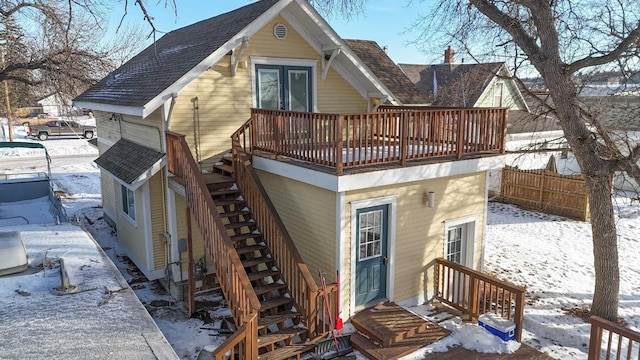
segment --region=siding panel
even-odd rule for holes
[[[346,198],[346,219],[351,219],[351,202],[387,196],[397,196],[395,247],[395,274],[394,281],[395,300],[398,301],[433,292],[433,259],[444,256],[444,239],[445,229],[444,221],[473,215],[477,216],[475,251],[475,263],[479,263],[482,245],[480,241],[484,224],[485,188],[485,172],[421,181],[397,186],[388,186],[360,191],[348,192]],[[429,208],[422,202],[423,194],[433,190],[436,194],[436,208]],[[344,254],[351,254],[351,225],[349,220],[347,238]],[[351,282],[345,278],[347,285]],[[346,304],[350,303],[345,299]]]

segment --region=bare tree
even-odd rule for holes
[[[581,102],[578,91],[582,78],[591,72],[612,71],[628,75],[638,73],[640,40],[640,8],[635,0],[595,0],[589,1],[565,0],[442,0],[416,25],[423,28],[421,43],[427,47],[434,44],[443,49],[442,39],[461,47],[477,58],[494,59],[498,56],[503,57],[516,74],[530,75],[536,72],[542,77],[551,97],[554,111],[585,178],[590,207],[596,280],[591,313],[613,321],[617,319],[619,288],[618,246],[611,190],[611,178],[615,172],[625,172],[640,183],[640,146],[616,140],[593,111]],[[361,4],[361,0],[318,0],[326,6],[326,2],[340,8],[349,3]]]
[[[134,30],[122,29],[119,39],[138,39],[138,42],[124,41],[106,43],[102,41],[106,34],[105,24],[109,2],[100,0],[9,0],[0,2],[0,50],[4,56],[4,62],[0,70],[0,81],[8,81],[13,106],[26,106],[38,97],[55,93],[62,99],[72,99],[89,86],[99,80],[123,61],[122,56],[130,56],[132,52],[127,50],[139,46],[141,36]]]

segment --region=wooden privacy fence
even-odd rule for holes
[[[493,313],[505,319],[513,321],[516,326],[515,339],[521,342],[523,322],[525,289],[511,284],[442,258],[437,258],[435,270],[435,298],[439,301],[461,311],[469,316],[472,321],[477,321],[479,315],[487,313]]]
[[[514,204],[530,209],[567,217],[584,221],[588,220],[588,201],[584,179],[581,175],[562,175],[546,169],[526,170],[521,170],[514,167],[507,166],[502,170],[501,197],[503,202]]]
[[[593,315],[590,319],[591,325],[590,342],[588,356],[588,360],[611,359],[623,359],[627,360],[636,359],[640,359],[640,333],[631,330],[609,321]]]

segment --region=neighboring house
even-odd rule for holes
[[[71,108],[71,102],[68,98],[64,100],[59,94],[50,94],[38,100],[37,104],[42,107],[42,112],[49,114],[52,116],[60,116],[68,113]]]
[[[362,60],[369,54],[357,45],[364,44],[383,61],[387,56],[371,43],[344,42],[306,0],[264,0],[168,33],[74,100],[76,106],[93,110],[96,118],[104,216],[117,230],[118,238],[131,259],[149,279],[164,279],[174,296],[182,297],[191,265],[197,274],[216,272],[237,324],[249,320],[254,298],[260,297],[260,321],[268,321],[263,313],[273,305],[280,311],[288,296],[309,322],[317,287],[316,270],[327,271],[330,283],[340,272],[340,303],[345,319],[363,307],[385,300],[421,303],[433,297],[434,260],[440,256],[478,270],[482,269],[484,226],[486,222],[487,171],[503,167],[505,109],[480,110],[462,134],[459,119],[444,111],[372,113],[380,103],[398,106],[423,102],[420,94],[389,83],[394,79]],[[238,186],[217,188],[213,182],[230,178],[210,173],[214,168],[233,173]],[[273,205],[277,213],[267,222],[257,214]],[[208,287],[208,277],[196,276],[195,289]],[[249,181],[260,181],[254,192],[245,192]],[[233,157],[226,156],[231,146],[230,135],[236,140]],[[211,213],[210,191],[220,215]],[[252,155],[247,163],[238,156],[245,151]],[[196,264],[189,265],[189,252],[193,253]],[[262,187],[271,200],[260,197]],[[278,242],[267,237],[278,233]],[[236,254],[227,245],[234,241]],[[188,155],[180,152],[188,144]],[[244,287],[250,280],[253,290]]]

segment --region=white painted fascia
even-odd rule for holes
[[[501,155],[472,159],[460,160],[383,170],[338,176],[279,161],[256,156],[253,157],[253,164],[254,168],[288,178],[335,192],[342,192],[367,189],[375,187],[400,184],[412,182],[473,173],[492,170],[498,170],[504,167],[506,159],[506,155]]]
[[[385,95],[388,96],[393,105],[402,105],[394,96],[392,92],[382,84],[379,80],[369,69],[351,50],[344,41],[312,6],[306,0],[293,0],[316,24],[325,34],[334,45],[339,45],[342,50],[342,54],[356,66],[361,72],[371,83],[379,91]],[[292,26],[311,44],[316,43],[314,47],[322,57],[322,46],[318,46],[317,41],[310,41],[312,37],[307,34],[306,37],[301,30],[303,27],[299,25],[300,29],[296,28],[292,22]],[[344,69],[339,70],[339,64],[335,63],[334,68],[346,79],[343,73]],[[362,96],[366,99],[366,94]],[[355,87],[360,89],[362,86]]]
[[[236,34],[231,39],[221,46],[187,73],[147,103],[143,108],[143,112],[142,116],[144,119],[159,107],[174,94],[178,93],[198,78],[205,72],[222,59],[228,53],[241,44],[245,38],[249,38],[266,25],[282,11],[286,7],[294,0],[281,0],[266,11],[246,27]]]
[[[75,107],[82,108],[90,109],[96,111],[101,111],[119,114],[121,114],[142,117],[144,112],[142,107],[138,107],[122,106],[109,104],[99,103],[84,101],[74,101],[73,104]]]

